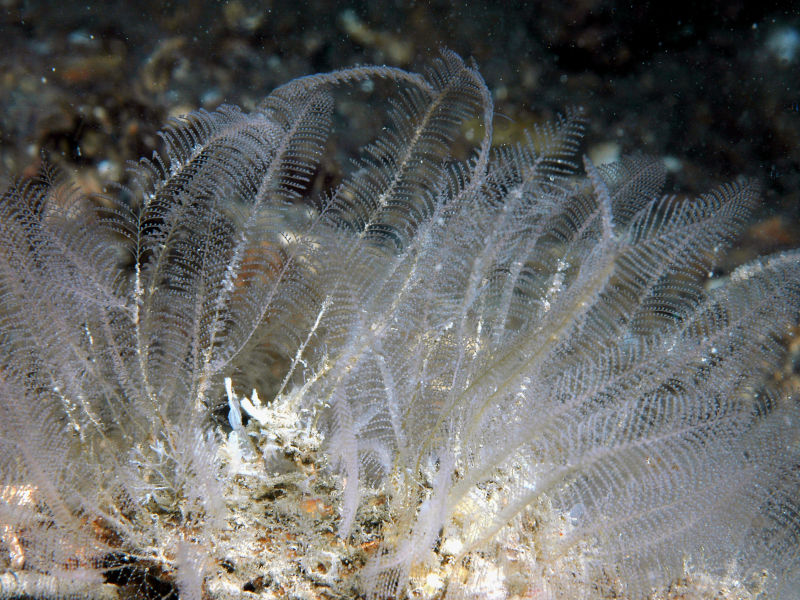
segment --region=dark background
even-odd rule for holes
[[[515,142],[526,127],[549,118],[568,106],[583,105],[590,118],[585,150],[598,161],[636,150],[667,158],[671,173],[668,191],[699,193],[738,177],[757,178],[763,185],[765,204],[742,243],[742,254],[764,253],[799,245],[800,187],[800,5],[796,2],[601,2],[597,1],[504,3],[478,2],[455,8],[448,2],[251,2],[246,1],[177,3],[164,1],[69,3],[0,0],[0,171],[9,175],[34,173],[43,148],[52,159],[65,165],[87,191],[100,191],[106,181],[125,181],[124,161],[149,154],[159,145],[156,133],[169,116],[230,101],[249,109],[277,85],[300,75],[362,63],[385,63],[413,69],[422,68],[444,46],[475,60],[496,99],[496,143]]]

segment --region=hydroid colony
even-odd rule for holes
[[[695,200],[660,196],[664,176],[660,161],[639,157],[601,168],[577,157],[584,117],[576,110],[539,129],[521,147],[491,149],[492,101],[480,74],[448,52],[424,76],[386,67],[361,67],[298,79],[276,90],[250,115],[230,106],[176,120],[163,133],[165,151],[135,165],[134,186],[115,197],[87,198],[47,167],[39,177],[12,185],[0,202],[0,394],[1,588],[5,596],[150,598],[174,593],[183,598],[489,598],[800,597],[800,439],[797,401],[771,377],[785,361],[784,343],[799,316],[800,253],[790,252],[741,266],[721,285],[706,285],[711,266],[746,224],[759,194],[751,182],[728,185]],[[333,88],[378,79],[396,83],[386,126],[338,187],[311,199],[308,190],[333,123]],[[480,124],[477,144],[461,159],[464,123]]]

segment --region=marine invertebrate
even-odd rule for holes
[[[584,160],[585,177],[575,175],[583,118],[577,110],[538,130],[523,147],[491,150],[492,100],[478,72],[448,52],[423,76],[385,67],[362,67],[299,79],[277,89],[250,115],[232,107],[190,114],[164,130],[165,152],[137,164],[131,204],[118,197],[88,199],[51,170],[12,186],[0,202],[1,473],[7,593],[49,595],[138,593],[172,584],[182,598],[306,595],[393,597],[644,597],[684,586],[793,596],[798,584],[800,449],[797,401],[769,381],[784,355],[781,339],[798,320],[800,255],[793,251],[743,266],[713,290],[705,284],[713,261],[747,221],[758,194],[751,183],[730,184],[694,201],[659,195],[664,176],[658,160],[634,157],[601,169]],[[304,196],[332,124],[332,86],[385,77],[399,85],[386,127],[341,184],[313,202]],[[482,132],[465,159],[452,150],[466,121],[481,122]],[[228,423],[212,420],[221,403]]]

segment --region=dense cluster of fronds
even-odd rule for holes
[[[0,514],[3,594],[57,597],[116,594],[127,580],[144,598],[160,585],[173,586],[182,598],[243,597],[284,592],[292,585],[267,548],[296,544],[297,577],[316,581],[333,595],[359,593],[386,600],[406,595],[453,598],[649,596],[708,579],[708,589],[800,597],[800,411],[796,399],[772,382],[800,305],[800,253],[792,252],[739,267],[723,284],[707,285],[713,263],[741,230],[758,198],[752,183],[733,184],[695,200],[660,196],[664,173],[659,161],[639,157],[602,167],[575,164],[584,122],[579,110],[535,131],[521,147],[491,150],[492,102],[480,74],[447,52],[425,76],[383,67],[362,67],[298,79],[276,90],[250,115],[232,107],[187,115],[164,131],[165,152],[135,166],[135,184],[119,198],[87,198],[50,170],[12,186],[0,201]],[[315,200],[305,197],[331,129],[336,86],[378,78],[398,83],[386,126],[339,186]],[[317,576],[309,560],[340,544],[348,560],[328,558]],[[341,542],[314,539],[329,516]],[[213,415],[227,400],[230,413],[225,429]],[[252,385],[266,402],[236,397]],[[464,154],[466,124],[479,141]],[[237,569],[246,585],[233,586]]]

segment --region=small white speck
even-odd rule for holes
[[[683,165],[682,161],[678,158],[674,156],[665,156],[663,159],[663,163],[664,167],[668,173],[675,173],[679,172],[683,169]]]
[[[456,538],[450,537],[445,540],[441,547],[441,553],[444,555],[456,556],[459,555],[463,548],[463,544],[460,540]]]
[[[800,49],[800,33],[797,29],[790,27],[780,27],[770,33],[766,41],[766,49],[775,59],[782,63],[790,63],[794,62]]]
[[[111,161],[107,160],[103,160],[98,163],[97,168],[98,173],[102,176],[105,177],[109,176],[113,170],[113,165]]]

